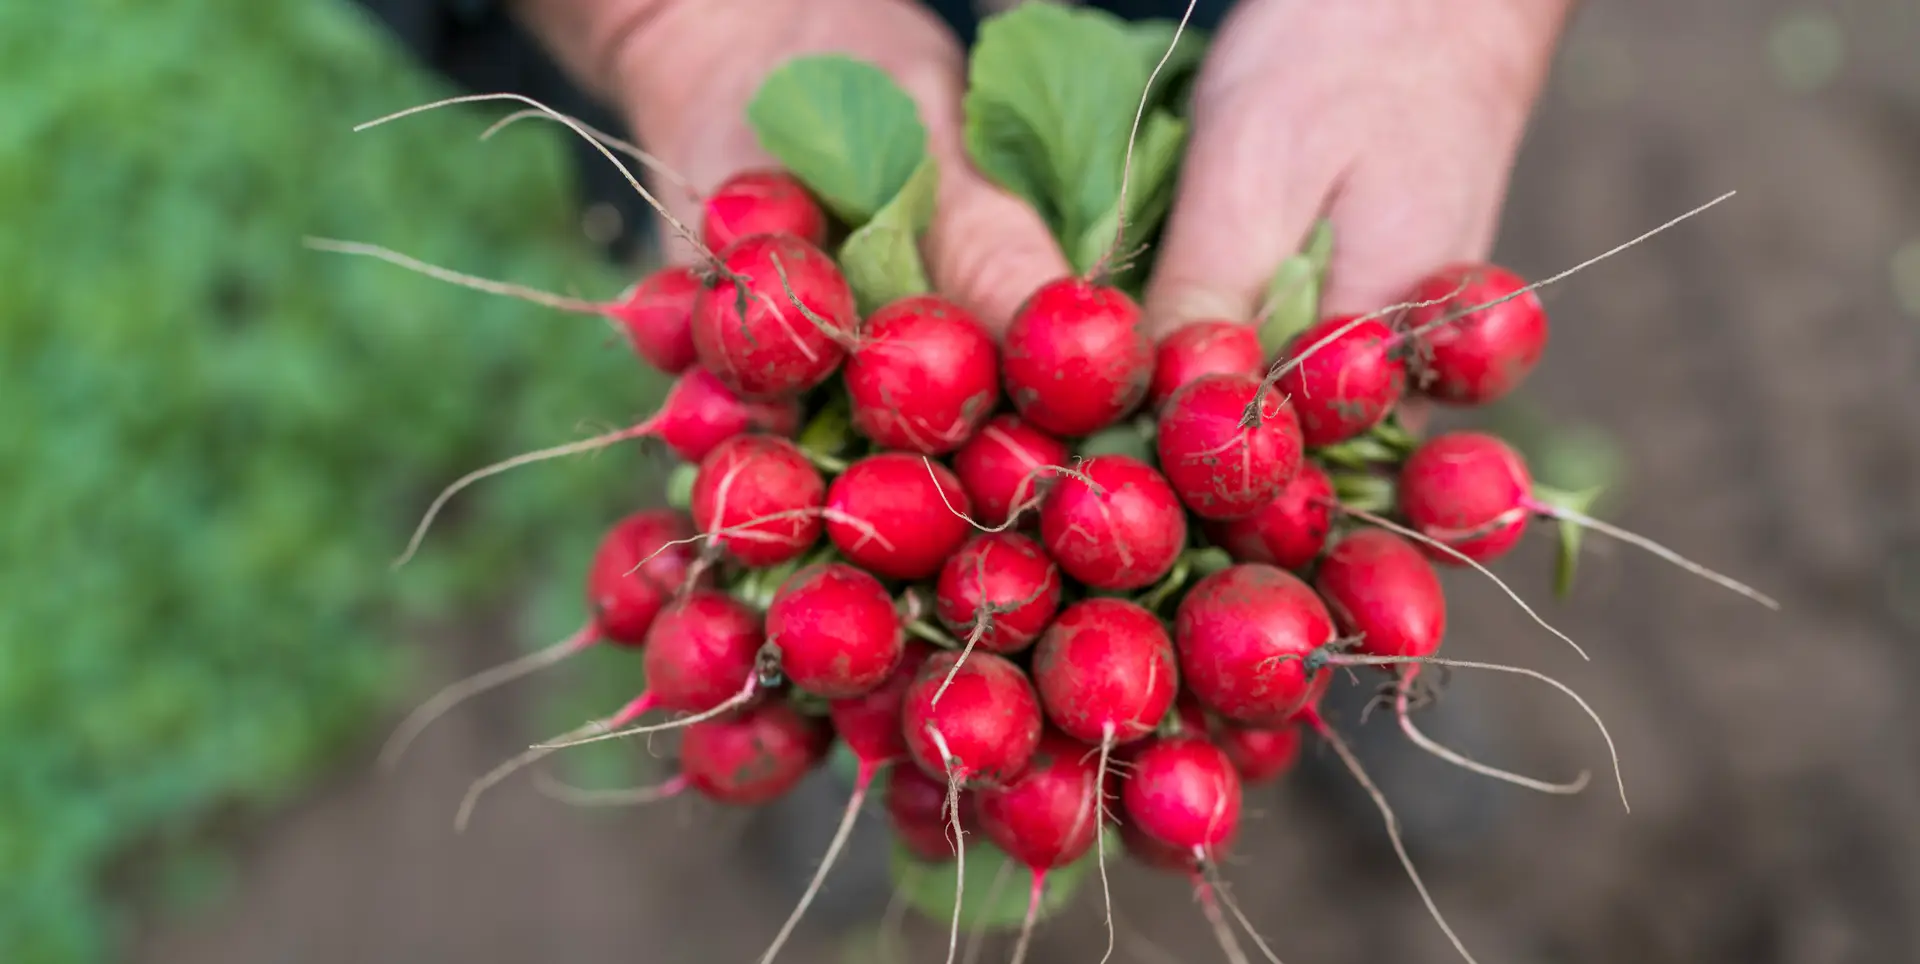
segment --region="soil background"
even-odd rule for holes
[[[1626,814],[1606,782],[1604,749],[1583,717],[1554,693],[1521,681],[1456,675],[1431,728],[1477,755],[1547,775],[1596,768],[1590,792],[1558,799],[1491,784],[1410,755],[1378,718],[1357,735],[1405,819],[1439,903],[1482,962],[1822,964],[1920,961],[1920,551],[1920,354],[1914,338],[1920,278],[1896,282],[1895,251],[1920,239],[1920,6],[1888,0],[1799,6],[1767,0],[1590,3],[1578,18],[1516,175],[1497,258],[1536,278],[1581,261],[1729,189],[1741,194],[1709,215],[1547,291],[1554,341],[1527,394],[1551,417],[1591,422],[1616,437],[1631,468],[1614,517],[1779,595],[1785,610],[1774,614],[1632,551],[1591,541],[1577,595],[1548,614],[1595,654],[1584,664],[1471,574],[1449,574],[1454,656],[1526,663],[1568,679],[1613,725],[1634,809]],[[470,833],[456,837],[448,819],[467,782],[531,735],[530,704],[508,694],[451,717],[425,738],[400,776],[375,776],[371,746],[307,801],[245,834],[239,892],[206,914],[146,926],[130,958],[150,964],[301,962],[679,962],[753,960],[791,904],[844,797],[824,774],[779,811],[751,816],[685,802],[626,814],[567,810],[520,785],[499,790]],[[1387,849],[1375,815],[1328,759],[1313,758],[1282,789],[1259,791],[1231,878],[1240,901],[1287,962],[1454,961]],[[1220,960],[1184,882],[1117,865],[1113,883],[1123,962]],[[874,926],[888,898],[874,827],[783,960],[841,961],[847,933]],[[1032,961],[1097,961],[1106,942],[1096,886],[1036,938]],[[444,679],[507,656],[509,643],[460,636],[434,653]],[[1504,569],[1530,599],[1548,600],[1549,540],[1540,535]],[[944,928],[908,922],[905,960],[944,959]],[[1820,62],[1836,36],[1843,46],[1826,82]],[[990,939],[982,960],[1005,959],[1007,943]]]

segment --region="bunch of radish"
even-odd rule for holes
[[[1475,407],[1509,396],[1540,361],[1550,329],[1533,285],[1493,263],[1439,265],[1397,304],[1372,314],[1321,319],[1266,347],[1253,319],[1206,319],[1151,341],[1136,296],[1099,266],[1033,290],[999,338],[960,305],[920,285],[884,298],[855,281],[849,218],[794,172],[746,171],[708,191],[698,226],[672,225],[704,253],[695,264],[664,268],[603,305],[465,278],[368,245],[326,244],[615,322],[643,361],[676,379],[659,412],[636,427],[501,463],[503,468],[647,435],[683,461],[667,506],[636,512],[610,529],[590,567],[586,627],[552,648],[447,689],[401,726],[387,758],[453,703],[599,642],[632,650],[645,665],[647,689],[602,719],[534,746],[477,782],[459,812],[463,827],[482,791],[553,751],[586,742],[678,730],[678,776],[638,798],[686,793],[746,807],[780,798],[840,745],[859,766],[845,817],[807,894],[762,960],[774,957],[827,875],[876,779],[900,846],[922,863],[963,862],[977,835],[1032,875],[1022,954],[1050,873],[1093,856],[1104,874],[1108,835],[1141,863],[1190,876],[1229,956],[1244,959],[1221,915],[1220,861],[1238,838],[1245,790],[1283,777],[1309,736],[1325,741],[1369,789],[1399,847],[1392,813],[1318,707],[1334,672],[1375,667],[1407,737],[1463,767],[1547,791],[1573,790],[1475,762],[1424,737],[1411,715],[1423,665],[1533,671],[1439,657],[1448,618],[1438,567],[1488,569],[1542,517],[1626,538],[1766,602],[1764,597],[1540,492],[1519,452],[1493,435],[1461,431],[1423,438],[1399,417],[1404,401]],[[599,144],[625,145],[552,114]]]

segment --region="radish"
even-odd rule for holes
[[[1045,632],[1035,650],[1032,677],[1048,719],[1064,734],[1104,750],[1151,735],[1171,708],[1180,682],[1172,642],[1156,616],[1135,602],[1109,597],[1094,597],[1069,605]]]
[[[822,530],[826,483],[804,454],[789,441],[765,434],[734,436],[716,447],[700,464],[691,494],[691,514],[698,529],[743,565],[766,568],[798,557],[814,544]]]
[[[845,558],[881,578],[914,581],[932,577],[967,538],[968,499],[957,478],[948,469],[921,456],[895,452],[868,456],[852,463],[832,483],[827,492],[827,536]]]
[[[602,540],[589,566],[586,598],[593,617],[584,627],[560,642],[448,685],[413,711],[394,732],[380,753],[380,765],[391,769],[427,725],[464,700],[551,665],[600,641],[631,648],[641,646],[667,601],[679,591],[704,587],[711,581],[695,569],[695,557],[687,540],[693,533],[692,522],[679,512],[664,509],[636,512],[618,521]]]
[[[1416,546],[1399,536],[1381,529],[1360,529],[1346,535],[1323,559],[1312,581],[1343,635],[1360,637],[1356,651],[1373,656],[1432,656],[1439,650],[1446,627],[1446,606],[1441,584],[1431,564]]]
[[[1519,276],[1500,266],[1483,263],[1456,263],[1439,269],[1418,282],[1406,300],[1414,302],[1438,302],[1410,308],[1407,317],[1409,335],[1416,340],[1421,354],[1420,391],[1435,399],[1453,404],[1482,405],[1506,396],[1523,381],[1539,361],[1548,340],[1548,322],[1540,299]],[[1461,314],[1464,309],[1505,298],[1498,304]]]
[[[1024,773],[1004,786],[980,790],[976,797],[977,818],[982,832],[1011,858],[1029,870],[1031,877],[1029,905],[1012,960],[1017,963],[1023,959],[1041,906],[1047,873],[1075,862],[1093,847],[1102,827],[1098,789],[1100,778],[1086,760],[1085,747],[1066,736],[1052,730],[1044,734]]]
[[[1147,464],[1125,455],[1103,455],[1085,461],[1075,475],[1055,481],[1042,503],[1040,518],[1041,541],[1065,573],[1090,587],[1105,590],[1135,590],[1149,585],[1166,575],[1186,545],[1187,523],[1177,495],[1160,473]]]
[[[992,338],[974,317],[947,299],[928,295],[907,297],[886,305],[867,319],[863,337],[846,362],[843,375],[852,406],[851,419],[855,429],[881,447],[942,456],[962,446],[992,414],[999,397],[999,362]]]
[[[1053,619],[1062,599],[1062,585],[1059,569],[1038,542],[1022,534],[1001,532],[977,534],[943,564],[936,587],[935,606],[939,620],[950,631],[965,638],[967,646],[979,645],[991,653],[1012,654],[1028,647]]]
[[[845,563],[825,563],[802,568],[780,586],[766,612],[767,641],[778,649],[781,671],[799,689],[831,700],[853,697],[872,690],[886,680],[902,659],[904,648],[902,628],[891,597],[875,576]]]
[[[1257,376],[1262,372],[1264,357],[1255,327],[1247,324],[1226,320],[1202,320],[1187,325],[1160,340],[1156,350],[1154,370],[1147,401],[1148,409],[1156,411],[1178,390],[1190,382],[1209,374],[1244,374]]]
[[[1132,411],[1146,397],[1154,366],[1154,347],[1140,330],[1141,313],[1137,304],[1122,291],[1078,278],[1064,278],[1042,285],[1016,312],[1003,338],[1003,368],[1008,396],[1020,416],[1048,433],[1070,438],[1088,435],[1112,424]]]
[[[903,725],[910,757],[928,775],[947,778],[951,787],[1000,784],[1019,775],[1037,746],[1042,728],[1042,712],[1033,687],[1019,667],[1003,657],[989,653],[976,653],[954,671],[959,655],[940,651],[927,660],[908,690],[903,713]],[[933,696],[944,688],[938,703]]]
[[[1209,538],[1238,561],[1270,564],[1286,569],[1301,570],[1318,557],[1331,530],[1336,495],[1327,473],[1311,460],[1303,459],[1298,473],[1266,505],[1250,515],[1231,520],[1207,522],[1204,526]]]
[[[1154,738],[1131,756],[1131,771],[1122,788],[1122,806],[1129,820],[1146,836],[1163,845],[1190,853],[1198,864],[1212,863],[1237,833],[1241,804],[1242,788],[1238,773],[1225,753],[1203,737],[1183,735]]]
[[[777,170],[749,170],[734,174],[713,190],[704,201],[701,236],[706,247],[721,252],[743,237],[766,234],[790,234],[817,246],[826,241],[827,223],[825,213],[799,180],[785,172]]]
[[[755,805],[769,802],[787,793],[816,765],[826,757],[833,736],[825,720],[802,714],[787,702],[775,700],[730,716],[707,720],[688,727],[681,745],[681,766],[690,787],[710,799],[732,805]]]
[[[1213,718],[1188,694],[1175,703],[1183,733],[1204,736],[1225,752],[1239,774],[1243,784],[1248,786],[1271,782],[1291,769],[1298,758],[1301,744],[1300,728],[1296,724],[1286,723],[1270,727],[1256,727]]]
[[[884,805],[896,836],[916,858],[930,863],[953,859],[955,847],[945,816],[947,789],[945,784],[912,767],[896,767],[889,771]],[[974,823],[968,813],[972,808],[973,793],[966,792],[961,800],[962,824]]]
[[[854,696],[832,699],[829,703],[829,713],[836,731],[863,766],[875,769],[906,758],[908,753],[903,727],[904,700],[914,680],[935,651],[925,643],[909,639],[903,644],[901,657],[891,674],[876,687]]]
[[[1287,399],[1272,392],[1262,393],[1259,377],[1240,373],[1205,375],[1185,385],[1162,407],[1155,441],[1159,464],[1170,485],[1190,511],[1204,520],[1230,519],[1255,513],[1270,502],[1297,473],[1302,460],[1302,434]],[[1258,418],[1249,424],[1242,424],[1247,411],[1258,402]]]
[[[1191,692],[1210,709],[1231,720],[1258,726],[1278,726],[1319,698],[1329,682],[1326,674],[1310,670],[1303,660],[1335,637],[1333,621],[1325,606],[1304,581],[1280,569],[1262,564],[1237,564],[1202,578],[1191,588],[1175,614],[1175,642],[1183,681]]]
[[[690,328],[693,305],[703,286],[697,273],[687,266],[667,266],[653,273],[626,291],[613,303],[601,310],[620,323],[637,354],[654,367],[669,374],[679,374],[693,365],[696,359]]]
[[[1394,351],[1397,336],[1380,320],[1350,316],[1326,319],[1297,334],[1285,358],[1299,361],[1279,377],[1275,387],[1292,402],[1306,446],[1326,446],[1354,437],[1378,424],[1401,398],[1406,388],[1406,364]],[[1312,354],[1299,355],[1309,346],[1313,346]]]
[[[1070,453],[1067,445],[1012,414],[1002,414],[991,419],[953,455],[954,469],[970,499],[974,515],[984,527],[1005,528],[1025,509],[1038,504],[1052,475],[1045,470],[1064,465]]]
[[[743,237],[721,253],[722,271],[696,298],[691,331],[698,360],[739,396],[759,399],[789,397],[805,392],[830,378],[854,343],[857,320],[851,289],[830,256],[801,238],[783,233]]]
[[[594,451],[626,440],[651,436],[661,439],[680,459],[697,463],[722,441],[751,430],[791,436],[799,427],[800,407],[791,400],[761,402],[744,400],[733,394],[712,373],[696,367],[681,375],[667,393],[658,412],[635,425],[578,441],[518,455],[468,473],[439,492],[417,525],[404,552],[392,563],[396,567],[406,564],[416,552],[438,514],[455,494],[476,482],[514,468],[541,461]]]

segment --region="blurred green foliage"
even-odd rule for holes
[[[553,130],[534,124],[480,145],[481,113],[440,112],[356,135],[351,124],[442,94],[359,12],[329,0],[76,0],[0,3],[0,435],[0,500],[7,520],[0,566],[0,957],[14,964],[102,960],[122,933],[102,880],[136,844],[176,871],[207,866],[188,858],[214,807],[283,799],[351,741],[367,737],[407,681],[403,629],[447,616],[455,604],[534,584],[539,624],[517,635],[530,644],[564,632],[582,617],[574,596],[593,536],[623,508],[659,497],[651,458],[632,449],[519,472],[465,494],[414,564],[394,575],[386,566],[432,489],[461,470],[515,451],[576,436],[585,421],[622,423],[656,401],[660,387],[598,323],[455,289],[385,265],[302,249],[304,233],[370,240],[477,273],[604,297],[621,283],[579,240],[565,159]],[[199,874],[160,875],[179,894]]]

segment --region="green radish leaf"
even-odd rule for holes
[[[666,497],[669,506],[684,512],[690,511],[693,489],[698,473],[698,466],[684,463],[675,467],[667,480]]]
[[[1043,216],[1079,271],[1088,269],[1107,248],[1086,241],[1103,220],[1110,240],[1131,129],[1153,64],[1142,52],[1147,41],[1124,21],[1108,12],[1041,2],[1025,4],[983,21],[970,61],[971,85],[965,97],[965,141],[974,163],[989,179],[1026,200]],[[1157,139],[1146,152],[1137,145],[1128,206],[1137,194],[1143,215],[1152,212],[1174,169],[1185,126],[1163,108],[1151,108],[1141,126],[1141,145]],[[1153,218],[1141,217],[1135,227],[1141,237],[1151,233]],[[1148,152],[1162,158],[1158,165],[1146,163]]]
[[[841,221],[853,226],[864,225],[901,192],[926,157],[926,131],[913,100],[886,73],[870,63],[841,55],[820,55],[792,59],[771,72],[747,107],[747,117],[763,148],[806,184]]]
[[[1151,463],[1154,458],[1154,447],[1150,435],[1142,431],[1135,422],[1125,422],[1100,431],[1084,439],[1076,449],[1076,453],[1084,458],[1106,455],[1122,455]]]
[[[1395,485],[1392,479],[1367,472],[1337,472],[1330,475],[1336,497],[1343,505],[1356,509],[1377,514],[1391,511],[1395,504]]]
[[[1209,39],[1207,32],[1190,27],[1179,31],[1177,44],[1175,38],[1177,23],[1171,20],[1148,20],[1129,24],[1129,30],[1149,75],[1166,58],[1155,81],[1156,95],[1151,106],[1166,107],[1183,116],[1187,92],[1207,50]],[[1174,45],[1172,52],[1168,52],[1169,45]]]
[[[917,243],[931,222],[937,193],[939,172],[935,158],[926,156],[896,195],[879,209],[872,219],[852,232],[840,248],[838,261],[864,316],[899,298],[931,292],[932,288]]]
[[[1258,332],[1261,347],[1268,357],[1277,356],[1294,336],[1313,324],[1318,318],[1320,297],[1332,248],[1332,227],[1329,221],[1322,219],[1316,223],[1301,251],[1282,261],[1269,282]]]
[[[1559,544],[1555,567],[1554,586],[1555,594],[1563,598],[1571,593],[1584,529],[1575,522],[1556,518],[1555,523]],[[1535,499],[1546,505],[1570,510],[1585,515],[1605,490],[1602,485],[1579,491],[1567,491],[1536,485],[1533,495]]]
[[[1015,931],[1024,921],[1030,897],[1030,872],[974,832],[969,832],[966,839],[964,892],[960,893],[960,927]],[[928,919],[943,922],[953,919],[957,878],[955,863],[925,864],[896,842],[890,864],[891,877],[908,904]],[[1068,905],[1094,864],[1098,853],[1092,851],[1073,864],[1048,872],[1038,918],[1049,918]],[[1121,844],[1110,828],[1103,828],[1109,860],[1119,857]]]
[[[1116,248],[1115,242],[1121,199],[1116,195],[1113,207],[1092,224],[1076,243],[1070,260],[1078,269],[1085,270],[1100,262],[1110,249],[1116,250],[1115,258],[1125,258],[1146,241],[1170,207],[1187,132],[1186,123],[1164,112],[1155,112],[1143,120],[1141,133],[1133,154],[1133,174],[1127,186],[1125,236]]]
[[[1369,435],[1361,435],[1346,441],[1314,449],[1313,454],[1322,460],[1331,464],[1350,469],[1365,469],[1376,463],[1393,463],[1399,461],[1399,455],[1392,447]]]

